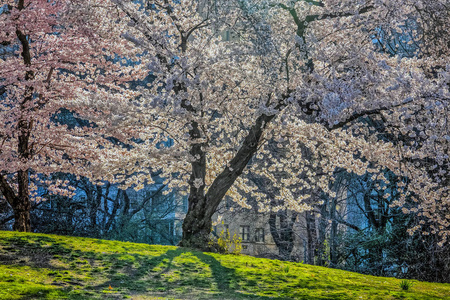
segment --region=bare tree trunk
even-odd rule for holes
[[[338,261],[337,258],[337,243],[336,238],[337,240],[337,226],[338,224],[336,220],[336,203],[337,199],[333,198],[330,209],[331,228],[330,233],[330,257],[331,265],[332,267],[336,266]]]
[[[116,196],[115,200],[113,200],[113,206],[111,214],[110,214],[106,212],[108,215],[108,220],[104,226],[104,232],[103,234],[109,233],[116,218],[117,212],[120,206],[120,197],[124,196],[123,195],[123,191],[119,189]]]
[[[131,209],[131,201],[126,191],[127,190],[122,190],[123,200],[120,206],[120,215],[115,218],[116,225],[114,229],[116,232],[121,233],[119,232],[124,232],[124,230],[131,220],[132,217],[130,209]]]
[[[27,232],[31,232],[31,224],[30,217],[31,203],[29,198],[28,187],[29,179],[27,171],[18,171],[18,185],[19,189],[18,196],[14,202],[12,207],[14,211],[15,222],[12,228],[16,231]]]
[[[326,236],[328,224],[328,198],[327,196],[325,200],[324,198],[324,202],[320,207],[320,211],[321,213],[319,223],[319,228],[318,226],[319,231],[318,246],[317,245],[318,257],[317,264],[321,266],[323,266],[327,263],[328,259],[327,254],[328,250],[326,246]]]
[[[92,189],[86,188],[90,191],[88,197],[89,202],[90,201],[89,215],[90,223],[90,231],[92,236],[97,237],[99,236],[99,229],[97,215],[99,209],[101,204],[101,199],[103,194],[101,186],[97,185],[96,188],[96,194],[95,198],[94,198]],[[88,181],[85,185],[91,185]]]
[[[306,220],[307,240],[307,263],[310,264],[314,264],[315,262],[317,240],[317,238],[314,212],[308,211],[306,211],[305,216]]]
[[[102,234],[106,234],[107,230],[107,225],[109,213],[109,207],[108,203],[109,197],[109,189],[110,185],[109,181],[106,185],[106,189],[105,193],[103,197],[103,212],[101,224],[102,232]],[[119,191],[116,193],[118,194],[121,192]]]

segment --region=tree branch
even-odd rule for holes
[[[331,19],[341,17],[347,17],[366,13],[374,9],[375,7],[371,5],[372,6],[367,6],[360,9],[356,12],[338,12],[325,14],[309,15],[305,18],[305,21],[309,23],[314,21],[326,19]]]
[[[335,219],[335,221],[346,226],[351,228],[359,232],[362,231],[359,227],[348,222],[344,220],[340,219]]]
[[[142,201],[142,203],[130,213],[130,216],[133,216],[144,208],[145,205],[158,194],[166,187],[165,183],[164,185],[162,185],[151,195]],[[124,195],[124,196],[128,197],[125,192]]]
[[[390,106],[383,106],[379,108],[368,110],[367,110],[357,113],[352,114],[351,116],[342,121],[330,126],[326,126],[329,130],[333,130],[339,128],[341,128],[347,124],[351,122],[356,120],[361,117],[366,116],[372,115],[379,114],[383,111],[399,107],[406,104],[410,103],[414,100],[412,98],[408,100],[398,104]]]
[[[10,215],[12,216],[9,216],[1,220],[0,221],[0,225],[3,225],[10,221],[14,219],[14,215]]]

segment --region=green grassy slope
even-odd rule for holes
[[[450,284],[438,284],[414,281],[412,287],[406,292],[400,288],[400,279],[368,276],[355,273],[307,265],[245,256],[223,255],[198,252],[176,247],[130,243],[42,234],[29,234],[0,231],[0,299],[190,299],[450,299]]]

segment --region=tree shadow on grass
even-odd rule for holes
[[[239,278],[236,274],[235,270],[224,266],[218,261],[213,257],[207,254],[200,252],[194,251],[191,253],[201,261],[210,267],[212,274],[214,280],[220,292],[226,295],[229,295],[229,293],[235,293],[239,288]]]
[[[64,270],[69,268],[53,265],[51,261],[56,257],[67,254],[71,254],[72,250],[64,246],[58,241],[50,237],[42,236],[28,236],[26,237],[11,237],[3,238],[0,244],[2,247],[3,253],[0,254],[0,264],[7,265],[26,265],[32,267]]]
[[[141,296],[145,298],[151,296],[170,297],[189,299],[291,299],[279,296],[275,286],[270,290],[265,290],[271,295],[252,295],[248,294],[257,283],[237,273],[236,269],[225,266],[212,255],[183,248],[170,249],[164,252],[156,246],[146,254],[133,253],[138,250],[133,246],[121,245],[119,251],[111,250],[103,253],[98,250],[84,250],[71,249],[70,245],[51,237],[41,236],[27,236],[25,237],[5,237],[0,242],[0,264],[14,266],[28,266],[48,276],[53,282],[46,285],[45,289],[40,288],[23,290],[23,299],[40,299],[52,293],[60,295],[65,295],[70,299],[91,299],[122,298],[126,296]],[[307,292],[308,296],[297,294],[296,299],[324,299],[322,295],[311,296],[311,292]],[[311,290],[315,287],[299,285],[297,288]],[[337,299],[335,294],[326,299]],[[55,261],[62,261],[61,265],[55,265]],[[341,299],[347,299],[341,293]],[[102,240],[93,243],[102,243]],[[140,251],[146,248],[139,248]]]
[[[137,254],[131,254],[140,265],[138,268],[124,268],[118,272],[114,273],[112,272],[107,276],[108,280],[92,288],[98,290],[105,290],[112,286],[113,292],[116,286],[117,290],[122,292],[143,295],[151,295],[163,297],[179,297],[187,299],[287,299],[287,298],[272,296],[259,296],[241,293],[239,283],[246,280],[237,275],[235,270],[224,266],[212,256],[201,252],[194,251],[187,249],[179,248],[174,250],[169,250],[162,254],[157,256],[149,257]],[[211,277],[203,277],[196,264],[180,266],[180,262],[174,263],[175,259],[185,255],[194,257],[204,264],[211,270]],[[176,271],[181,275],[175,280],[171,280],[169,275],[173,275]],[[111,254],[109,259],[114,260],[114,254]],[[112,266],[113,271],[116,266]]]
[[[17,277],[14,284],[20,284],[20,291],[21,299],[42,299],[52,295],[66,296],[70,299],[95,299],[118,298],[137,295],[142,297],[157,296],[165,298],[204,299],[290,299],[285,297],[280,297],[275,289],[272,295],[253,295],[245,293],[246,288],[258,284],[238,274],[234,268],[227,267],[210,254],[183,248],[179,248],[160,253],[147,255],[135,253],[131,245],[127,252],[127,246],[121,246],[121,251],[113,252],[114,248],[107,252],[92,250],[85,251],[76,249],[72,249],[70,245],[51,237],[43,236],[26,236],[24,237],[8,237],[1,240],[0,264],[14,266],[28,266],[50,278],[53,282],[44,286],[27,286],[26,282],[29,278],[21,283],[22,278]],[[303,299],[324,299],[321,297],[309,297]],[[93,243],[104,243],[100,240]],[[58,266],[55,262],[61,262]]]

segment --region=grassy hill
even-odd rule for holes
[[[296,263],[250,257],[197,252],[186,249],[168,246],[152,245],[41,234],[30,234],[0,231],[0,299],[190,299],[450,299],[450,284],[440,284],[412,281],[413,285],[406,292],[400,288],[400,279],[369,276],[338,270]]]

